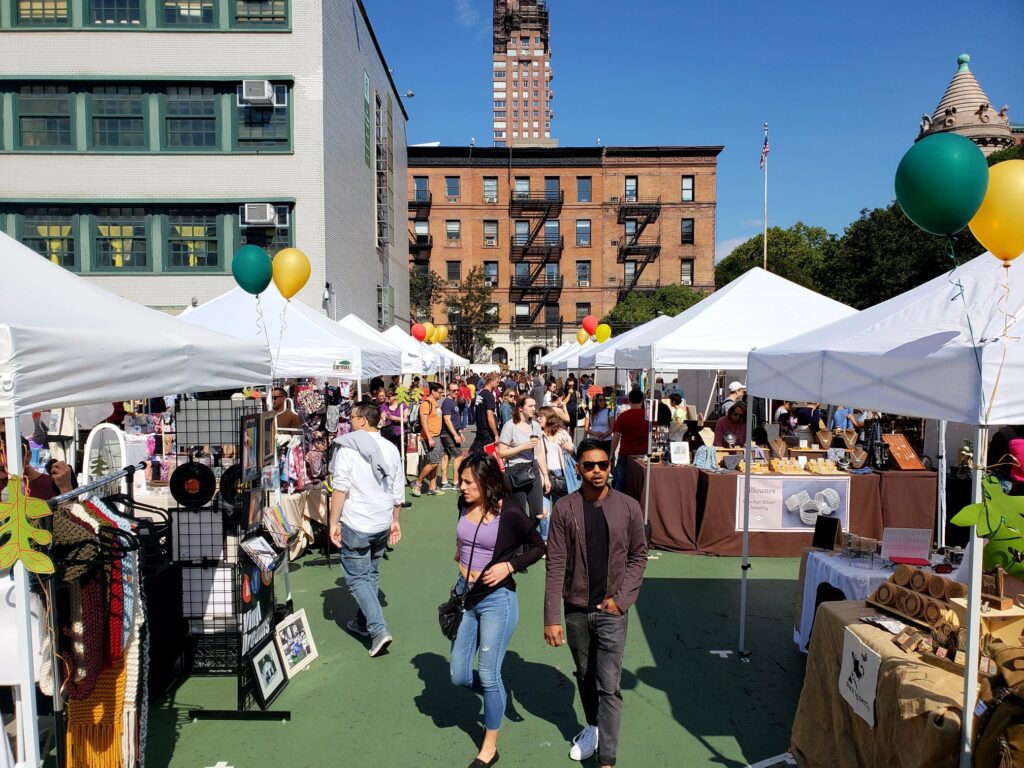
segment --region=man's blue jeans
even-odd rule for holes
[[[371,637],[375,638],[387,631],[379,599],[379,566],[389,538],[390,529],[378,533],[368,534],[356,531],[342,523],[342,536],[341,561],[348,587],[358,606],[356,621],[361,626],[365,626]]]
[[[470,687],[483,692],[484,708],[484,722],[486,730],[499,730],[506,705],[506,693],[501,674],[503,660],[518,620],[518,605],[516,593],[502,587],[474,605],[467,607],[451,650],[450,671],[453,684]],[[456,587],[460,592],[466,588],[465,580],[460,577]],[[474,659],[478,656],[478,671],[474,671]]]

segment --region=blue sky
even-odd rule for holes
[[[763,180],[758,163],[764,120],[770,123],[769,225],[789,226],[799,220],[839,233],[866,208],[882,206],[894,198],[893,176],[900,158],[916,137],[921,114],[933,111],[955,71],[959,53],[971,54],[971,68],[996,109],[1009,103],[1011,122],[1024,124],[1024,75],[1019,38],[1024,30],[1024,3],[1019,0],[897,0],[861,2],[787,0],[779,2],[656,0],[551,0],[553,134],[563,146],[593,146],[598,137],[604,145],[725,145],[719,158],[717,239],[720,255],[761,230]],[[416,92],[407,102],[409,143],[432,141],[464,146],[475,136],[479,145],[490,145],[491,3],[487,0],[363,0],[400,92]]]

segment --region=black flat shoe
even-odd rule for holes
[[[470,763],[469,768],[489,768],[497,763],[499,759],[499,753],[496,751],[493,757],[488,763],[476,758]]]

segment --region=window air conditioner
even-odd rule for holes
[[[692,278],[682,278],[681,281],[681,285],[688,286],[692,286],[693,282]]]
[[[242,227],[265,226],[275,226],[277,223],[277,214],[275,205],[265,203],[248,203],[243,206],[242,217]]]
[[[269,81],[261,80],[245,80],[242,84],[242,101],[247,104],[269,106],[274,105],[274,87]]]
[[[612,240],[611,242],[611,246],[616,247],[619,245],[619,240]]]
[[[490,247],[497,247],[497,237],[486,237],[484,241],[485,246]]]
[[[610,200],[611,203],[618,203],[620,199],[619,196],[612,196]]]
[[[460,280],[449,280],[448,283],[448,287],[454,289],[459,287]]]
[[[458,203],[459,201],[459,196],[448,196],[447,200],[449,204],[450,203]]]
[[[590,280],[578,280],[578,287],[585,288],[589,288],[590,286]]]
[[[497,203],[498,199],[497,200],[497,195],[484,195],[484,203]]]

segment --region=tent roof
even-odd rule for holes
[[[546,365],[549,367],[554,367],[560,370],[566,370],[579,367],[579,358],[582,353],[599,346],[595,341],[588,339],[581,345],[575,341],[571,342],[565,349],[556,350],[550,357]]]
[[[1012,325],[1014,317],[1024,317],[1024,269],[1015,263],[1007,270],[991,254],[982,254],[956,270],[848,318],[751,353],[747,380],[752,393],[847,405],[969,424],[1000,424],[1024,422],[1024,346],[1017,329],[1011,328],[1004,340],[1004,307]],[[977,359],[972,337],[979,342]]]
[[[615,350],[616,367],[631,369],[745,369],[748,352],[805,332],[824,324],[855,314],[856,310],[762,269],[755,267],[677,316],[671,321],[630,339]]]
[[[583,369],[592,368],[615,368],[615,351],[630,340],[665,324],[674,318],[668,315],[660,315],[655,318],[643,324],[628,330],[580,354],[579,359],[579,367]]]
[[[274,361],[274,376],[280,378],[318,376],[364,378],[398,372],[401,368],[401,353],[393,347],[356,335],[299,301],[287,302],[272,283],[259,297],[259,303],[249,294],[237,287],[195,308],[180,318],[187,323],[218,331],[237,338],[269,345]]]
[[[271,373],[266,344],[244,342],[189,325],[170,315],[139,305],[109,292],[55,264],[6,235],[0,234],[0,259],[5,267],[4,295],[0,305],[0,418],[47,408],[91,404],[185,392],[223,389],[270,382]]]
[[[418,358],[406,352],[390,340],[381,332],[354,314],[348,314],[336,322],[347,332],[379,344],[400,354],[402,362],[400,371],[390,371],[393,375],[410,373],[415,374],[421,372]]]
[[[436,373],[438,361],[436,354],[426,345],[419,342],[408,333],[397,326],[393,326],[382,333],[384,337],[391,343],[396,345],[416,361],[417,370],[411,372],[422,375]]]
[[[446,367],[457,366],[463,367],[469,365],[469,361],[451,350],[438,343],[430,345],[431,350],[446,361]]]
[[[559,356],[568,352],[573,347],[579,346],[579,342],[574,338],[569,341],[565,342],[554,350],[538,358],[537,363],[539,365],[547,365],[552,360],[556,360]]]

